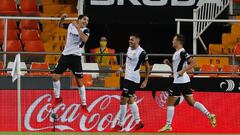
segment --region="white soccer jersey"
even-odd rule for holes
[[[81,56],[83,47],[85,43],[81,40],[78,32],[76,27],[71,23],[70,23],[67,30],[67,38],[65,47],[63,52],[61,53],[64,55],[74,55]],[[90,34],[89,29],[85,27],[86,28],[81,28],[81,31],[87,35],[89,36]]]
[[[187,53],[186,52],[184,48],[181,48],[181,49],[175,52],[172,58],[173,65],[173,69],[174,81],[173,83],[186,83],[190,82],[190,79],[187,73],[186,72],[182,75],[184,76],[179,76],[178,72],[180,71],[188,65],[188,63],[187,62],[190,57],[191,56]]]
[[[148,60],[148,57],[144,49],[139,46],[139,47],[133,50],[132,49],[131,47],[128,48],[126,60],[125,77],[125,79],[132,81],[136,83],[140,83],[140,67],[142,64],[143,63]]]

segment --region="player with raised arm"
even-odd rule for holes
[[[64,20],[67,16],[67,14],[63,14],[59,23],[59,27],[67,29],[67,38],[65,47],[59,60],[53,72],[52,78],[53,82],[53,87],[54,91],[55,99],[54,105],[60,104],[63,100],[61,96],[60,95],[60,88],[61,90],[60,84],[60,80],[61,74],[62,74],[68,69],[70,69],[75,77],[76,81],[77,81],[78,89],[80,93],[80,97],[82,102],[82,108],[83,112],[85,115],[89,115],[87,108],[85,87],[82,81],[83,74],[82,73],[82,66],[81,62],[82,50],[89,37],[90,33],[89,29],[87,27],[89,21],[89,17],[86,15],[81,15],[79,16],[77,21],[73,21],[72,23],[68,24],[64,24],[63,22]]]
[[[168,59],[164,60],[164,63],[167,64],[172,67],[174,80],[172,85],[169,90],[169,95],[167,101],[168,106],[167,109],[167,116],[166,125],[162,128],[157,131],[159,132],[172,131],[172,126],[171,126],[174,114],[174,105],[176,101],[179,96],[183,95],[185,100],[186,100],[189,105],[197,109],[203,113],[210,120],[212,127],[216,127],[216,118],[215,114],[211,114],[204,106],[204,105],[199,102],[195,101],[193,97],[192,91],[190,87],[190,79],[187,73],[187,71],[191,70],[196,64],[195,59],[190,56],[185,50],[183,47],[183,45],[185,41],[184,36],[180,34],[176,34],[173,39],[172,44],[173,42],[173,46],[176,50],[172,58],[172,64]]]

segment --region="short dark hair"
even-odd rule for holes
[[[133,36],[139,39],[140,41],[141,39],[141,38],[139,34],[137,33],[131,33],[130,36]]]
[[[78,16],[78,20],[82,19],[84,17],[88,17],[88,15],[84,14]]]
[[[185,42],[185,37],[181,34],[175,34],[176,39],[183,45]]]

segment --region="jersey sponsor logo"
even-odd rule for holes
[[[83,73],[81,72],[74,72],[74,74],[82,75],[81,74]]]
[[[137,6],[145,5],[146,6],[166,6],[169,2],[171,5],[172,6],[186,6],[184,7],[190,6],[194,6],[196,4],[197,6],[201,6],[205,4],[206,3],[210,3],[218,5],[216,6],[221,6],[223,5],[221,1],[222,0],[184,0],[186,1],[181,0],[91,0],[90,3],[92,5],[105,6],[116,5],[114,4],[121,6],[125,5],[125,2],[127,1],[131,3],[132,5]]]
[[[220,88],[222,88],[223,90],[224,86],[226,87],[225,91],[233,91],[235,87],[235,84],[233,80],[226,80],[220,83]]]
[[[76,37],[80,36],[78,34],[74,34],[70,32],[70,36]]]

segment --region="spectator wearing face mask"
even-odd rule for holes
[[[114,54],[115,52],[115,50],[113,49],[111,49],[107,47],[108,43],[108,41],[106,37],[104,36],[102,36],[99,41],[99,45],[101,45],[97,48],[91,49],[90,52],[94,54]],[[91,62],[95,62],[102,65],[112,65],[117,64],[117,60],[116,56],[94,56],[91,58]]]

